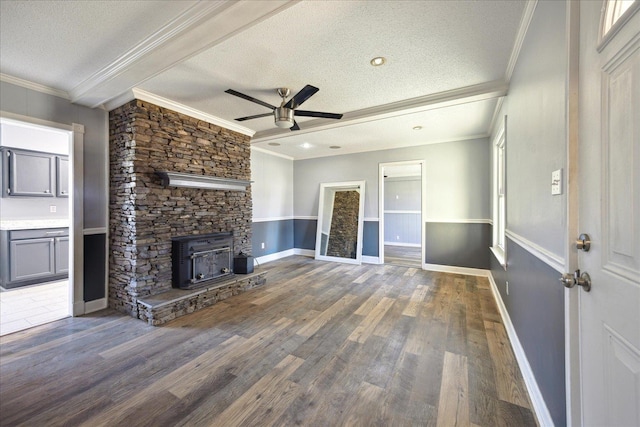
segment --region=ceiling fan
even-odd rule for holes
[[[277,89],[277,93],[282,99],[280,107],[276,107],[265,102],[231,89],[226,90],[225,92],[269,108],[273,111],[271,112],[234,119],[237,121],[242,121],[265,117],[273,115],[277,127],[284,128],[289,128],[293,131],[300,129],[293,116],[316,117],[334,119],[341,119],[343,115],[331,113],[302,110],[296,110],[299,106],[320,90],[312,85],[307,85],[302,89],[288,101],[286,99],[290,94],[289,88],[281,88]]]

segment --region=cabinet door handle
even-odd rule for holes
[[[44,233],[46,234],[58,234],[65,233],[65,231],[63,230],[59,231],[48,231]]]

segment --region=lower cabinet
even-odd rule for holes
[[[67,228],[53,229],[21,230],[2,231],[1,239],[2,252],[6,251],[8,256],[2,256],[2,265],[0,277],[1,286],[6,289],[63,279],[68,277],[69,261],[69,240]]]
[[[9,253],[10,259],[10,278],[11,282],[30,280],[39,280],[55,274],[55,261],[54,238],[41,238],[39,239],[17,240],[11,240]]]
[[[55,274],[68,274],[69,270],[69,236],[59,237],[55,238],[54,250],[55,254]]]

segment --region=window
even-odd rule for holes
[[[604,47],[624,25],[640,8],[640,0],[605,0],[605,3],[602,9],[601,20],[601,25],[600,29],[598,51],[601,51]]]
[[[493,210],[493,241],[492,250],[502,265],[506,266],[506,250],[505,239],[506,217],[506,162],[505,139],[505,133],[506,115],[503,123],[494,140],[493,151],[493,193],[494,197]]]
[[[607,0],[604,14],[603,29],[603,35],[606,35],[620,18],[633,4],[636,0]]]

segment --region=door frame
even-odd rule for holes
[[[421,168],[421,224],[420,229],[421,239],[421,261],[422,269],[426,270],[425,253],[425,244],[426,238],[425,234],[426,212],[426,173],[425,169],[426,161],[418,159],[414,160],[391,162],[379,163],[379,176],[378,199],[379,204],[378,209],[379,234],[378,238],[379,244],[379,263],[384,265],[384,196],[385,192],[384,183],[384,168],[391,166],[414,165],[419,164]]]
[[[71,224],[69,228],[70,252],[69,280],[70,284],[70,315],[77,316],[85,313],[84,292],[84,246],[83,231],[84,227],[83,214],[83,192],[84,188],[83,177],[84,125],[73,123],[69,125],[3,111],[0,111],[0,117],[4,122],[11,123],[11,122],[31,125],[69,132],[69,139],[70,183],[71,181],[69,199],[71,218]]]
[[[580,170],[579,143],[580,125],[579,121],[580,103],[580,80],[581,32],[593,31],[593,28],[581,28],[580,2],[566,0],[567,16],[567,91],[566,95],[567,115],[567,203],[566,212],[567,224],[565,240],[565,271],[571,273],[580,267],[576,240],[579,234],[589,230],[581,230],[579,221],[580,211],[579,174]],[[582,396],[583,371],[580,344],[582,326],[580,320],[581,314],[580,298],[585,296],[581,290],[565,289],[565,343],[566,407],[568,426],[580,426],[585,424]],[[607,0],[600,0],[600,18],[597,29],[598,37],[595,45],[585,47],[601,53],[606,44],[614,38],[616,34],[640,9],[640,3],[636,2],[623,14],[606,35],[602,35],[604,19],[607,9]],[[602,87],[599,88],[602,97]],[[597,118],[602,120],[602,115]],[[587,21],[587,25],[593,24]]]
[[[566,133],[567,164],[566,185],[567,192],[566,205],[565,259],[564,272],[572,272],[578,269],[578,255],[575,242],[579,234],[579,182],[579,95],[580,29],[580,3],[568,0],[566,4],[567,64],[567,79],[565,101],[567,114]],[[567,426],[577,426],[582,425],[580,344],[580,321],[579,293],[572,289],[564,289],[565,326],[565,377]]]

